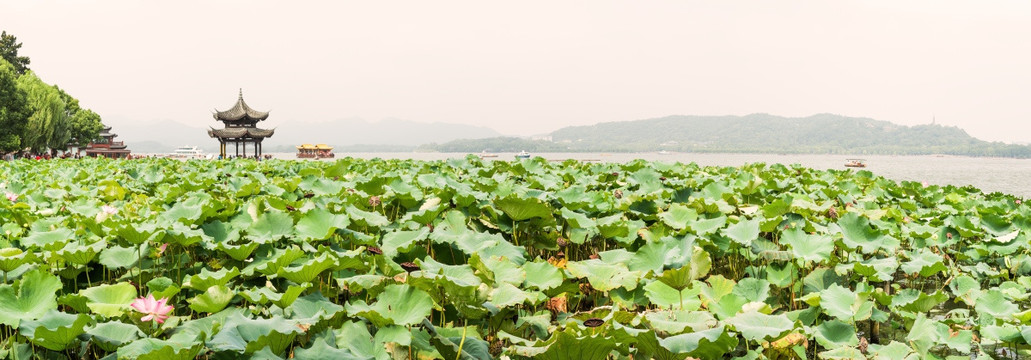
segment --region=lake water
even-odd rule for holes
[[[870,155],[865,157],[868,170],[878,175],[895,180],[925,181],[932,184],[972,185],[986,192],[996,191],[1031,198],[1031,159],[983,158],[952,156],[894,156]],[[649,153],[540,153],[532,155],[555,161],[569,159],[611,162],[624,162],[640,158],[648,160],[670,162],[694,162],[701,165],[734,166],[757,162],[791,164],[797,164],[816,169],[845,169],[844,162],[848,155],[777,154],[673,153],[669,154]],[[437,160],[466,157],[467,153],[435,153],[407,152],[403,153],[338,153],[336,157],[413,159],[418,160]],[[487,159],[514,160],[515,153],[497,153],[498,157]],[[294,154],[276,153],[273,157],[283,159],[295,159]]]

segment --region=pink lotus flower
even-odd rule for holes
[[[163,252],[167,249],[168,243],[164,243],[158,248],[156,254],[158,257],[162,256]]]
[[[142,321],[148,321],[153,320],[159,324],[164,322],[169,317],[167,314],[173,310],[173,306],[167,305],[168,298],[163,298],[156,301],[152,294],[148,294],[146,298],[138,298],[130,305],[136,310],[147,315],[141,318]]]
[[[117,209],[114,207],[107,205],[103,205],[101,208],[102,212],[108,214],[112,215],[117,213]]]
[[[922,186],[924,187],[928,187],[929,185],[930,184],[926,181],[924,181],[923,183],[922,181]]]
[[[1020,199],[1016,199],[1015,202],[1016,205],[1020,205],[1022,202]]]
[[[18,196],[19,195],[10,192],[6,192],[6,197],[9,201],[14,202],[17,200]]]

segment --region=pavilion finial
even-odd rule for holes
[[[240,88],[239,93],[239,99],[240,99],[244,98],[242,96],[242,88]]]

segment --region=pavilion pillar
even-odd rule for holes
[[[246,145],[246,141],[244,141],[243,146],[243,154],[242,152],[243,157],[244,157],[248,156],[246,154],[246,150],[247,146]]]
[[[239,146],[239,141],[234,141],[235,147],[236,147],[235,156],[239,156],[240,155]]]

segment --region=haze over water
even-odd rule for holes
[[[926,182],[930,184],[963,186],[972,185],[986,193],[1001,192],[1031,198],[1031,159],[991,158],[982,158],[951,156],[892,156],[872,155],[863,157],[867,160],[866,170],[896,181],[907,181]],[[541,153],[532,155],[551,160],[569,159],[614,162],[627,162],[636,159],[687,163],[692,162],[706,166],[738,166],[748,163],[764,162],[768,164],[797,164],[816,169],[844,169],[845,155],[787,154],[673,153],[666,155],[655,153]],[[336,153],[337,159],[347,157],[368,159],[372,158],[397,159],[438,160],[453,158],[464,158],[468,153],[407,152],[403,153]],[[513,160],[515,153],[499,153],[497,158],[486,159]],[[273,156],[280,159],[296,159],[294,154],[277,153]]]

